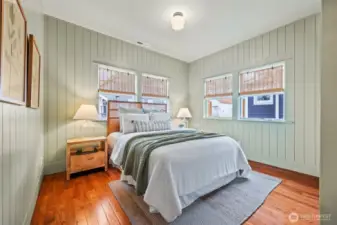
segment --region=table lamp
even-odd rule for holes
[[[82,104],[78,110],[73,118],[75,120],[83,120],[85,121],[82,127],[92,127],[92,124],[89,123],[89,121],[96,121],[98,117],[98,115],[96,107],[94,105],[90,105]]]
[[[186,128],[188,128],[188,123],[187,118],[192,118],[191,114],[188,108],[180,108],[180,109],[177,115],[178,118],[182,118],[182,122],[184,123]],[[183,125],[184,124],[180,124],[179,127],[182,127]]]

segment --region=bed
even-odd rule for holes
[[[246,177],[251,170],[247,160],[240,146],[235,140],[230,137],[213,135],[212,138],[192,139],[188,141],[182,141],[161,146],[152,151],[148,158],[148,163],[146,169],[146,174],[141,175],[146,178],[146,188],[143,193],[145,202],[149,205],[150,212],[159,212],[167,222],[172,222],[181,214],[183,209],[193,203],[196,199],[217,189],[229,183],[238,177]],[[149,138],[172,137],[183,135],[203,135],[193,129],[184,129],[164,131],[138,132],[126,134],[119,133],[117,108],[122,104],[111,100],[108,104],[108,142],[114,145],[110,159],[113,164],[123,168],[129,169],[125,164],[125,155],[129,156],[128,150],[131,142],[136,140],[143,141],[141,138]],[[129,174],[127,176],[122,169],[121,180],[137,187],[138,178]],[[142,105],[142,103],[127,103],[129,107],[155,107],[164,108],[165,105]]]

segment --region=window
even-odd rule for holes
[[[204,83],[204,118],[232,118],[232,77],[231,73],[226,75],[219,76],[212,78],[206,79]]]
[[[136,98],[137,92],[137,85],[136,74],[135,72],[107,66],[103,65],[98,65],[98,99],[99,97],[98,104],[98,110],[99,116],[101,120],[107,120],[107,105],[109,100],[130,101],[136,101],[137,97]]]
[[[147,74],[143,74],[142,77],[142,102],[152,103],[167,104],[167,111],[169,108],[169,82],[168,78]]]
[[[283,62],[251,70],[241,72],[239,76],[239,118],[249,120],[285,120],[285,94],[284,90],[285,86],[285,66]]]

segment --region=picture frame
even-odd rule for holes
[[[27,78],[26,80],[27,66],[27,21],[22,7],[19,0],[0,0],[1,8],[1,18],[0,41],[0,101],[20,105],[26,105],[26,86]]]
[[[274,103],[273,95],[257,95],[259,96],[254,96],[254,105],[273,105]]]
[[[27,102],[26,106],[29,107],[37,109],[39,108],[40,94],[40,84],[41,62],[41,55],[35,39],[34,35],[30,34],[28,40],[28,61],[27,82]]]

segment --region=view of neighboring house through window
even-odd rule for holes
[[[279,63],[241,72],[239,78],[239,119],[276,120],[285,120],[285,84],[284,80],[285,76],[285,67],[284,63]]]
[[[206,79],[204,82],[204,118],[232,118],[232,74],[224,75]]]
[[[98,68],[98,110],[99,116],[101,120],[107,120],[107,113],[108,101],[111,100],[125,101],[129,101],[133,102],[137,100],[137,81],[135,72],[121,69],[103,65],[99,65]]]
[[[142,98],[142,102],[151,103],[166,104],[167,106],[167,111],[169,111],[169,82],[168,78],[147,74],[142,74],[142,88],[141,92]],[[151,107],[149,106],[145,105],[142,107]]]

